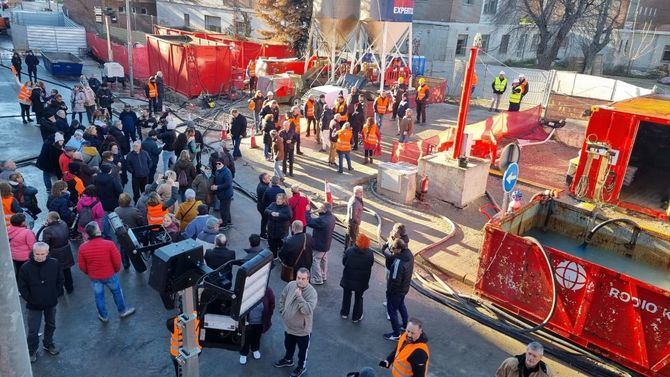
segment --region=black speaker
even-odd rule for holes
[[[196,284],[197,280],[204,274],[201,269],[204,265],[204,250],[202,245],[191,239],[187,239],[182,241],[164,246],[156,250],[153,255],[149,280],[149,285],[160,293],[163,294],[175,293]]]

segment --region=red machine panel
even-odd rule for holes
[[[556,311],[546,328],[571,341],[647,376],[670,376],[670,292],[553,248],[545,247],[551,258],[557,282],[558,298]],[[535,244],[517,235],[503,231],[496,224],[488,224],[486,230],[485,242],[482,248],[476,290],[482,296],[507,310],[539,324],[549,313],[553,296],[550,271],[544,258]]]

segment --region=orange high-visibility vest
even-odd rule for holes
[[[73,178],[75,182],[75,189],[77,192],[80,197],[83,193],[85,189],[85,186],[82,179],[81,179],[75,175],[72,175]]]
[[[250,111],[254,111],[256,106],[255,101],[252,99],[251,98],[248,102],[248,110]]]
[[[157,84],[150,81],[147,83],[148,87],[149,97],[151,98],[155,98],[159,95],[158,94]]]
[[[339,121],[344,122],[348,121],[347,106],[345,102],[344,101],[340,103],[335,103],[334,109],[335,113],[339,113],[341,116]]]
[[[379,140],[378,137],[378,129],[377,125],[373,123],[372,125],[365,125],[362,130],[364,138],[364,143],[368,145],[377,145]]]
[[[314,115],[314,101],[312,100],[307,100],[305,104],[305,115],[308,117],[313,117]]]
[[[389,106],[389,98],[387,97],[382,98],[381,96],[380,96],[375,99],[376,111],[377,113],[382,115],[386,113]]]
[[[300,122],[301,118],[299,115],[293,115],[289,120],[289,122],[295,126],[295,132],[298,134],[300,134],[300,130],[301,130],[300,126]]]
[[[19,102],[31,104],[30,96],[30,92],[26,85],[25,84],[21,86],[19,93],[17,97],[19,101]]]
[[[344,129],[338,134],[338,138],[336,146],[336,150],[346,152],[351,150],[351,141],[353,134],[351,130]]]
[[[249,76],[251,77],[255,77],[256,76],[255,67],[255,61],[253,60],[252,59],[249,63],[248,68],[247,68],[249,72]]]
[[[420,349],[424,351],[430,357],[429,349],[426,343],[414,343],[406,344],[406,333],[403,333],[400,337],[397,346],[395,357],[391,369],[393,377],[409,377],[413,376],[411,365],[408,360],[409,357],[415,350]],[[429,360],[426,363],[426,375],[428,375]]]
[[[179,349],[183,343],[182,329],[178,325],[178,317],[175,317],[173,324],[173,331],[171,335],[170,342],[170,354],[174,357],[179,356]],[[197,346],[201,351],[202,347],[199,342],[199,332],[200,320],[196,318],[195,322],[196,332],[195,337]]]
[[[426,96],[426,94],[429,89],[428,85],[424,85],[426,84],[419,86],[419,87],[417,91],[417,99],[419,100],[423,100]]]
[[[10,226],[10,220],[11,218],[15,213],[11,210],[13,201],[14,201],[14,197],[13,196],[9,196],[7,197],[3,197],[2,200],[2,206],[3,206],[5,222],[7,227]]]
[[[476,73],[477,72],[473,72],[472,82],[471,84],[472,86],[476,86],[478,83],[478,77]]]
[[[163,209],[162,204],[151,206],[147,206],[147,222],[149,225],[162,224],[164,216],[169,213],[168,209]]]

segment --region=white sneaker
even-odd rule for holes
[[[390,317],[387,311],[386,313],[386,319],[390,321]]]
[[[239,361],[241,365],[246,365],[247,363],[247,356],[241,355],[240,354],[240,358]]]
[[[261,354],[260,351],[254,351],[253,354],[253,358],[257,360],[261,358]]]

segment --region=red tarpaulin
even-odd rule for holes
[[[541,106],[537,106],[530,109],[518,112],[503,112],[490,117],[483,121],[467,125],[464,132],[472,134],[474,143],[470,152],[474,157],[489,158],[495,163],[498,141],[505,138],[510,139],[543,140],[547,138],[547,134],[540,124]],[[455,129],[451,128],[432,137],[415,142],[403,143],[394,142],[391,158],[391,162],[403,161],[417,165],[420,157],[439,151],[446,151],[452,147],[455,139]]]
[[[159,36],[147,35],[147,46],[151,72],[162,71],[166,86],[190,98],[198,96],[203,92],[213,95],[226,94],[230,93],[232,82],[232,70],[231,47],[225,44],[206,40],[190,36],[163,35]]]
[[[235,39],[234,37],[226,34],[201,32],[192,32],[155,25],[154,28],[155,34],[164,35],[187,35],[212,41],[223,42],[232,46],[232,54],[233,64],[238,67],[246,69],[248,62],[262,57],[285,58],[289,58],[295,56],[290,46],[279,44],[271,44],[260,41],[243,41]]]
[[[147,48],[142,45],[135,45],[133,48],[133,76],[137,79],[145,79],[152,75],[149,66]],[[86,32],[87,43],[93,54],[97,58],[104,61],[108,61],[108,52],[106,39],[102,38],[91,32]],[[126,46],[112,43],[112,53],[115,61],[123,66],[127,77],[129,72],[127,50]]]

